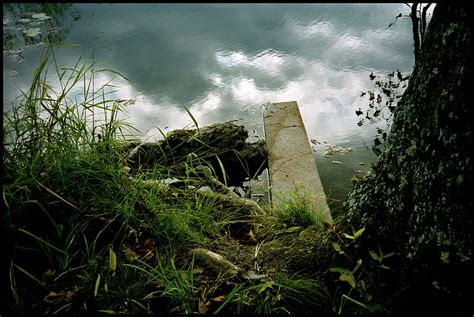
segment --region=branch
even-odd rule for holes
[[[206,249],[200,248],[195,248],[190,251],[190,254],[197,256],[203,259],[208,260],[214,266],[221,269],[225,270],[230,276],[234,276],[239,274],[243,272],[243,270],[227,260],[222,256]]]
[[[419,24],[419,19],[417,13],[417,8],[419,4],[420,3],[414,3],[411,7],[411,12],[410,16],[412,23],[413,28],[414,46],[414,50],[415,60],[417,58],[420,46]]]
[[[427,11],[432,4],[433,3],[428,3],[423,9],[421,19],[421,30],[420,28],[421,34],[421,40],[423,41],[426,29],[426,17]]]

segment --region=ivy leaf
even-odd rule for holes
[[[266,282],[262,284],[261,288],[259,290],[259,294],[260,294],[268,288],[272,288],[272,287],[275,283],[275,282],[271,280],[271,281]]]
[[[380,257],[372,250],[369,250],[369,253],[372,258],[377,261],[380,261]]]
[[[389,97],[390,97],[392,92],[388,89],[382,88],[383,93]]]
[[[383,152],[379,149],[375,147],[372,147],[373,152],[378,156]]]
[[[343,268],[337,267],[336,267],[328,269],[332,272],[340,273],[339,280],[342,281],[346,281],[352,286],[350,287],[356,288],[356,284],[355,279],[351,271],[348,270]]]
[[[346,281],[350,284],[352,288],[356,288],[356,282],[354,277],[352,273],[353,272],[348,271],[344,274],[345,276]]]
[[[352,273],[354,273],[359,269],[363,262],[362,259],[359,259],[356,263],[356,265],[352,271]]]
[[[346,238],[353,240],[355,239],[355,237],[347,234],[348,233],[343,233],[342,235]]]
[[[342,274],[348,271],[349,270],[339,267],[335,267],[328,269],[332,272],[340,273]]]
[[[354,233],[354,239],[357,239],[365,230],[365,228],[363,228]]]
[[[333,242],[332,244],[334,249],[338,252],[341,253],[342,251],[340,245],[337,243]]]
[[[382,144],[378,137],[374,139],[374,145],[377,146],[381,145]]]

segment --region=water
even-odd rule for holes
[[[140,130],[142,139],[153,140],[161,137],[158,127],[164,132],[193,125],[183,106],[187,106],[201,126],[228,120],[236,120],[252,132],[252,141],[263,135],[262,116],[259,106],[267,102],[297,101],[310,139],[318,139],[322,144],[315,147],[315,158],[325,190],[331,199],[336,199],[336,209],[352,185],[350,179],[355,171],[366,172],[376,158],[370,149],[375,132],[374,125],[357,126],[356,108],[367,108],[367,100],[360,97],[361,91],[374,88],[368,77],[369,73],[384,74],[397,69],[403,72],[411,72],[414,63],[411,26],[409,18],[399,18],[394,28],[387,28],[399,13],[408,13],[405,4],[96,4],[82,3],[47,12],[52,17],[36,27],[44,34],[56,26],[57,42],[81,45],[56,49],[56,56],[61,66],[72,66],[80,56],[95,62],[98,67],[110,68],[129,78],[130,82],[121,81],[118,96],[125,99],[135,98],[135,104],[128,107],[127,120]],[[28,17],[32,20],[31,12],[41,12],[32,8],[14,11],[4,5],[4,106],[7,110],[9,101],[18,94],[18,89],[27,90],[41,53],[41,35],[28,37],[29,46],[23,48],[22,58],[11,54],[5,57],[5,33],[15,31],[7,28],[20,26],[17,19]],[[324,157],[323,141],[355,149],[349,154]],[[104,75],[97,82],[104,82],[111,79]]]

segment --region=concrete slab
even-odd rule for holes
[[[296,101],[276,103],[269,104],[263,108],[265,137],[267,144],[271,198],[272,204],[278,204],[281,199],[288,198],[289,193],[298,190],[306,195],[311,201],[313,207],[311,211],[319,220],[329,223],[333,221],[319,176],[314,158],[301,115]]]

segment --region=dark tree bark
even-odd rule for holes
[[[396,269],[401,287],[410,286],[404,298],[411,298],[421,311],[472,312],[469,302],[472,298],[472,156],[471,152],[472,134],[471,116],[472,98],[472,11],[468,7],[439,4],[434,9],[433,16],[424,37],[409,85],[394,113],[394,119],[384,151],[371,176],[357,184],[345,204],[349,224],[357,228],[365,227],[371,242],[378,243],[388,252],[397,251],[399,262]]]

